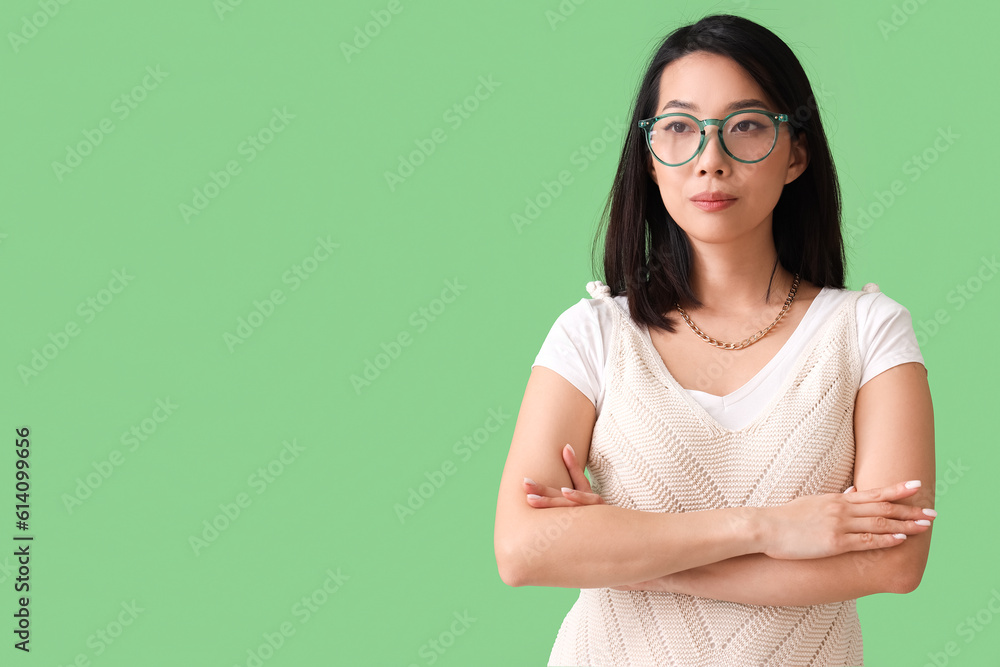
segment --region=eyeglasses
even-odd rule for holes
[[[728,155],[739,162],[756,163],[766,158],[775,146],[780,124],[788,121],[788,116],[763,110],[751,109],[734,112],[723,119],[710,119],[700,120],[687,113],[669,113],[639,121],[638,126],[644,130],[648,146],[654,157],[666,166],[680,166],[688,162],[701,153],[707,142],[705,128],[709,125],[717,125],[720,144]]]

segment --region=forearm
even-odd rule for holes
[[[506,548],[505,564],[513,585],[526,585],[580,588],[609,587],[650,579],[758,551],[761,538],[755,520],[755,508],[732,508],[686,513],[653,513],[606,505],[577,506],[526,511],[518,538]]]
[[[675,573],[644,585],[643,589],[667,591],[754,605],[804,606],[842,601],[882,592],[904,593],[916,587],[926,563],[926,535],[910,537],[911,543],[885,549],[852,552],[819,559],[785,560],[771,558],[761,553],[750,554]]]

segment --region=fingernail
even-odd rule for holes
[[[528,477],[524,477],[524,482],[532,485],[536,485],[536,483],[532,479]]]
[[[562,492],[565,493],[570,493],[574,491],[575,490],[567,487],[561,487]]]
[[[846,493],[844,494],[851,492],[855,490],[855,486],[853,485],[849,487],[842,493]]]
[[[914,522],[918,525],[925,526],[930,526],[931,524],[930,520],[922,519],[921,520],[917,520]]]
[[[542,498],[542,496],[535,494],[527,494],[528,499],[529,498],[536,499],[536,500]]]
[[[894,537],[898,539],[906,539],[907,537],[906,535],[901,533],[896,533],[898,534],[893,534],[893,538]]]
[[[921,480],[912,480],[907,482],[906,482],[904,486],[909,489],[917,488],[921,486]]]
[[[575,451],[573,447],[569,444],[567,442],[567,447],[569,447],[571,451],[575,458]]]
[[[923,513],[928,516],[933,517],[937,517],[938,513],[933,509],[922,509]]]

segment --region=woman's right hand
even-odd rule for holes
[[[894,502],[915,495],[919,490],[919,482],[901,482],[896,485],[862,491],[802,496],[780,506],[762,508],[763,554],[778,559],[803,559],[827,557],[847,552],[884,548],[902,544],[908,535],[915,535],[928,530],[936,513],[926,514],[922,508]]]

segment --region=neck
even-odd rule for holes
[[[709,246],[693,247],[690,281],[693,292],[703,305],[697,311],[707,315],[736,316],[759,313],[762,307],[770,307],[783,304],[795,277],[777,262],[777,254],[772,242],[769,238],[767,243],[750,249],[745,245]],[[770,297],[767,296],[770,283]]]

